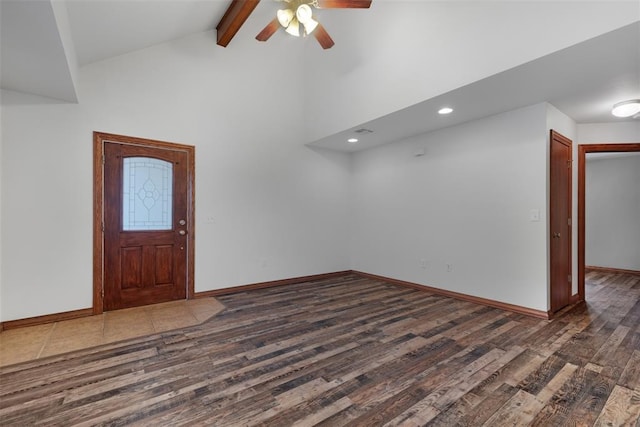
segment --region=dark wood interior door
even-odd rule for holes
[[[187,205],[188,161],[187,154],[182,151],[134,145],[104,142],[104,309],[108,310],[145,305],[186,298],[187,274],[187,240],[188,224]]]
[[[551,312],[556,312],[569,304],[571,300],[572,282],[571,272],[572,258],[571,252],[572,236],[571,218],[572,214],[572,141],[552,130],[550,138],[550,264],[550,300]]]

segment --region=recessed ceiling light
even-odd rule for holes
[[[446,115],[451,113],[453,112],[453,108],[449,107],[442,107],[438,112],[438,114],[442,115]]]
[[[356,138],[350,138],[346,141],[349,143],[357,143],[359,140]]]
[[[633,116],[636,114],[640,113],[640,99],[630,100],[621,102],[614,104],[612,110],[612,114],[617,117],[622,117],[624,118]]]

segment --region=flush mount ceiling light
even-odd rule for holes
[[[622,117],[624,118],[633,116],[640,113],[640,99],[631,100],[615,103],[611,111],[614,116],[618,117]]]
[[[439,110],[438,109],[438,114],[442,115],[446,115],[451,113],[454,111],[453,108],[449,107],[444,107]]]
[[[334,43],[330,36],[321,24],[313,18],[313,12],[312,7],[320,9],[324,8],[328,9],[333,8],[369,8],[372,0],[275,0],[286,4],[286,8],[278,10],[276,14],[276,18],[267,25],[255,38],[260,41],[267,41],[281,26],[289,34],[297,37],[313,34],[318,41],[324,50],[332,47]]]

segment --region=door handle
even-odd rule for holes
[[[178,233],[179,235],[183,236],[187,234],[188,233],[184,230],[179,230]]]
[[[560,236],[561,236],[559,232],[555,232],[557,233],[553,233],[552,238],[560,238]]]

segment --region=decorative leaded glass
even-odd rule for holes
[[[123,159],[123,203],[122,207],[123,221],[123,230],[133,231],[140,230],[172,230],[172,217],[173,163],[153,158],[143,157],[130,157]]]

